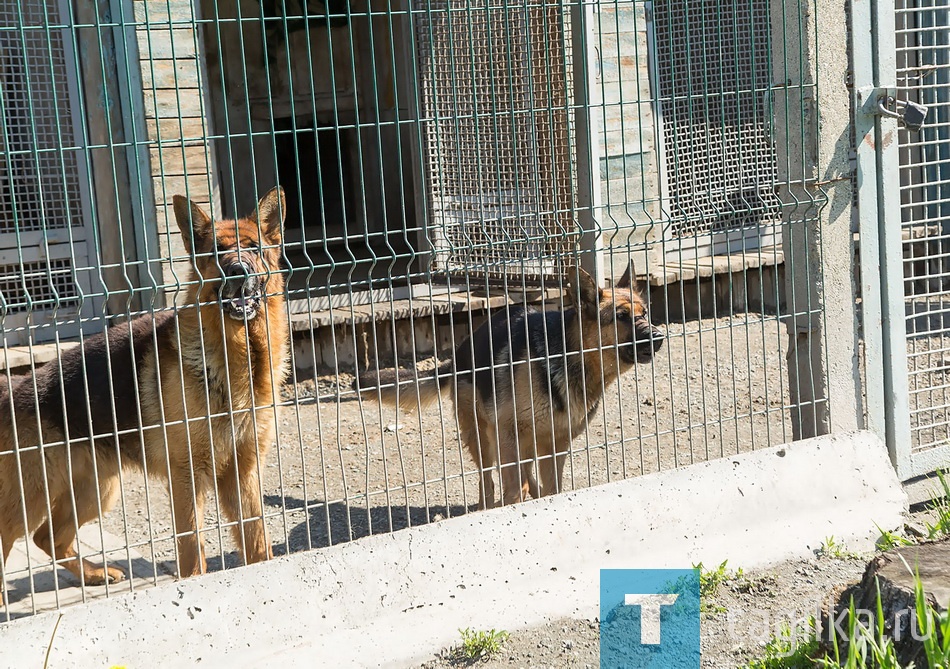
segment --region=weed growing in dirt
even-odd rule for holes
[[[876,620],[874,626],[864,624],[856,613],[853,597],[850,602],[847,619],[848,631],[847,656],[842,660],[836,636],[836,629],[833,624],[830,629],[834,658],[826,657],[819,660],[818,666],[824,669],[865,669],[869,667],[877,667],[881,669],[900,669],[892,639],[886,636],[884,629],[884,618],[879,588],[878,586]]]
[[[938,612],[927,604],[922,583],[918,575],[915,579],[915,603],[917,623],[924,640],[923,644],[929,667],[933,669],[950,669],[950,611]]]
[[[941,489],[932,491],[933,500],[928,508],[936,515],[934,522],[925,521],[923,539],[930,541],[943,538],[950,537],[950,482],[945,471],[937,470],[936,473]],[[895,532],[884,530],[875,523],[880,535],[876,546],[883,551],[898,547],[913,545],[917,542],[913,539],[907,538]]]
[[[459,654],[467,659],[472,660],[488,657],[497,652],[510,635],[507,631],[493,629],[486,631],[478,631],[468,628],[458,630],[462,638],[462,643],[459,649]]]
[[[878,669],[914,669],[914,663],[904,668],[899,664],[893,640],[885,633],[885,621],[880,591],[878,587],[875,620],[865,623],[856,612],[853,597],[845,619],[847,627],[847,654],[842,658],[835,625],[830,626],[831,653],[819,657],[820,645],[817,636],[817,626],[813,617],[810,621],[808,629],[798,628],[794,635],[787,624],[781,633],[766,644],[762,657],[749,662],[741,669],[867,669],[871,667]],[[915,577],[916,618],[930,669],[950,669],[950,613],[937,611],[926,602],[923,585],[919,577]]]
[[[702,561],[692,566],[700,571],[700,611],[704,613],[721,613],[725,611],[724,607],[713,604],[709,600],[716,596],[721,585],[729,580],[742,578],[743,574],[742,568],[734,572],[727,569],[727,560],[724,560],[719,566],[710,571],[705,570]]]
[[[950,536],[950,483],[945,472],[940,469],[936,472],[942,491],[936,491],[934,495],[935,499],[930,509],[935,512],[937,516],[936,523],[925,522],[925,527],[927,531],[927,539],[932,540],[945,537]]]
[[[818,550],[818,554],[828,556],[837,559],[849,559],[859,557],[856,553],[848,550],[843,543],[841,543],[832,536],[828,536],[822,543]]]
[[[880,534],[880,536],[876,542],[877,548],[882,551],[886,551],[894,548],[914,545],[913,541],[895,532],[883,529],[875,522],[875,526]]]
[[[812,617],[808,624],[807,628],[799,627],[793,632],[790,626],[786,623],[778,636],[771,639],[765,645],[762,658],[754,659],[740,669],[812,669],[815,665],[815,659],[819,650],[819,643],[817,638],[815,621]]]

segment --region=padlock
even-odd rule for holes
[[[926,119],[928,112],[928,107],[911,101],[904,101],[898,100],[896,104],[901,117],[901,120],[906,128],[911,131],[920,131],[922,126]]]
[[[898,119],[909,131],[920,131],[928,112],[928,107],[911,101],[898,100],[889,96],[881,96],[878,100],[878,114]],[[888,105],[894,105],[899,111],[894,111],[888,109]]]

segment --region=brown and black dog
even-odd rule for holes
[[[579,268],[568,268],[565,278],[571,309],[546,311],[518,306],[498,311],[456,349],[453,359],[442,364],[433,378],[406,379],[411,375],[391,368],[360,374],[355,384],[357,390],[410,412],[434,402],[443,392],[452,392],[462,440],[481,471],[480,502],[483,507],[495,506],[495,494],[492,470],[500,462],[503,504],[524,500],[529,492],[534,498],[561,490],[564,464],[573,439],[584,430],[608,386],[637,362],[649,362],[662,343],[663,334],[649,323],[644,301],[633,283],[633,264],[608,292],[599,288],[589,274]],[[540,486],[532,468],[536,462],[539,468]]]
[[[261,199],[255,213],[243,219],[214,222],[200,207],[176,195],[173,210],[194,265],[183,306],[175,310],[145,315],[88,338],[30,376],[17,377],[0,396],[0,551],[5,562],[16,539],[31,534],[35,543],[87,585],[122,580],[125,572],[114,566],[102,567],[78,558],[75,542],[78,528],[110,509],[119,494],[119,469],[137,468],[166,482],[171,496],[180,577],[206,571],[201,530],[206,499],[216,486],[220,507],[234,525],[234,536],[246,562],[258,562],[273,556],[264,525],[259,468],[275,438],[277,389],[287,372],[289,351],[283,275],[280,270],[282,230],[286,204],[282,189],[276,187]]]

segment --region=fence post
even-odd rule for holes
[[[783,315],[788,333],[788,366],[793,433],[795,439],[858,428],[863,419],[857,349],[858,336],[853,271],[854,247],[852,228],[853,168],[851,154],[851,104],[849,91],[842,85],[849,77],[848,51],[840,46],[848,43],[847,18],[842,4],[822,1],[795,3],[771,0],[774,133],[779,158],[778,173],[784,207],[782,239],[787,310]]]
[[[571,3],[571,55],[575,112],[574,122],[577,152],[577,192],[576,211],[580,232],[581,266],[594,277],[599,286],[604,286],[603,231],[601,216],[600,151],[596,114],[592,113],[592,105],[599,102],[594,93],[595,70],[597,63],[591,39],[592,14],[595,0],[577,0]]]

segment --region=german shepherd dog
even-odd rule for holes
[[[35,544],[87,585],[121,580],[126,574],[115,566],[101,567],[78,557],[75,542],[78,529],[112,507],[119,493],[119,473],[133,467],[165,481],[171,497],[179,574],[182,578],[207,571],[201,532],[206,499],[216,486],[224,515],[235,524],[233,534],[246,562],[258,562],[273,557],[263,521],[259,468],[276,435],[276,389],[285,377],[289,352],[280,245],[286,204],[283,190],[276,187],[261,199],[255,213],[243,219],[214,222],[201,208],[178,195],[174,199],[174,212],[193,265],[184,305],[174,311],[142,316],[88,338],[30,376],[17,376],[0,395],[0,550],[5,562],[16,539],[31,533]]]
[[[608,386],[637,362],[649,362],[662,344],[663,334],[649,323],[643,298],[633,284],[633,264],[609,291],[602,290],[582,268],[569,268],[565,278],[571,307],[563,311],[545,311],[517,306],[498,311],[457,348],[453,358],[440,366],[435,377],[411,381],[394,368],[360,374],[355,384],[358,390],[380,398],[385,403],[410,411],[426,406],[451,389],[462,440],[481,471],[480,503],[485,509],[496,505],[492,469],[500,462],[503,504],[554,493],[561,488],[564,464],[573,439],[584,430]],[[540,486],[532,469],[536,461],[539,469]]]

